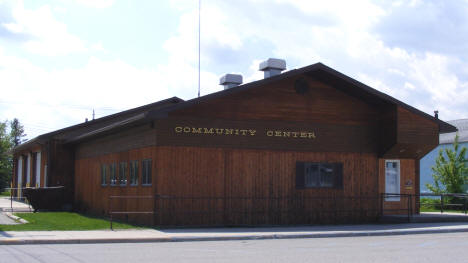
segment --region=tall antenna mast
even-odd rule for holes
[[[200,60],[201,39],[200,35],[201,29],[201,0],[199,0],[199,9],[198,26],[198,97],[200,97],[200,62],[201,58]]]

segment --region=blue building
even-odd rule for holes
[[[433,183],[432,172],[431,167],[434,165],[440,149],[453,148],[453,144],[456,134],[455,132],[451,133],[440,134],[439,139],[439,146],[425,156],[420,160],[420,185],[421,193],[429,192],[426,186],[427,183],[431,184]],[[453,125],[458,128],[459,142],[460,148],[464,147],[468,148],[468,119],[460,119],[456,120],[448,121],[448,123]]]

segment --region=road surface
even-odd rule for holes
[[[444,234],[428,234],[393,236],[298,239],[264,240],[230,241],[150,243],[91,244],[55,245],[6,245],[0,246],[0,262],[10,263],[19,262],[45,262],[49,263],[58,262],[109,262],[113,263],[128,262],[272,262],[397,262],[468,262],[468,233],[448,233]]]

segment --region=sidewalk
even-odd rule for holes
[[[416,224],[396,224],[386,225],[380,224],[358,225],[323,226],[283,227],[233,228],[182,229],[154,230],[155,229],[134,230],[121,230],[113,231],[109,230],[91,231],[12,231],[0,232],[0,245],[39,244],[70,244],[93,243],[127,243],[152,242],[208,241],[237,240],[274,239],[307,238],[342,237],[375,236],[400,235],[439,233],[462,232],[468,232],[468,223],[425,223]]]
[[[10,197],[7,197],[3,196],[1,197],[0,198],[0,212],[11,212],[12,209],[12,207],[14,212],[31,212],[32,210],[32,208],[27,204],[26,203],[13,200],[14,201],[10,201]]]

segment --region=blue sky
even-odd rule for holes
[[[0,0],[0,120],[19,118],[24,124],[29,138],[91,118],[93,108],[99,117],[173,96],[189,99],[195,97],[197,92],[197,60],[198,0],[123,1],[119,0],[54,0],[32,1]],[[248,0],[226,1],[202,0],[202,52],[201,93],[206,94],[220,90],[219,77],[225,73],[242,73],[246,83],[263,77],[258,70],[259,62],[270,57],[286,59],[288,69],[299,68],[319,61],[366,84],[431,114],[438,108],[441,118],[446,120],[468,118],[468,1],[381,1],[359,0],[354,1]]]

